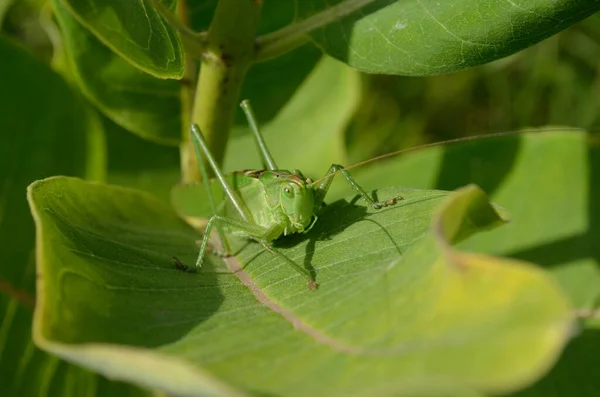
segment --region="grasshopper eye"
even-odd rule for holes
[[[289,198],[293,198],[294,196],[294,192],[293,188],[289,185],[285,185],[283,188],[283,192],[286,197]]]

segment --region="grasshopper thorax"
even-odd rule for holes
[[[270,208],[276,212],[281,216],[287,218],[289,225],[285,230],[284,234],[303,232],[309,229],[313,222],[314,210],[314,196],[313,189],[308,185],[308,181],[299,171],[295,170],[291,172],[286,170],[276,170],[272,171],[264,171],[259,178],[264,185],[266,200]]]

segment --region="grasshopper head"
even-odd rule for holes
[[[280,201],[281,207],[292,224],[297,231],[301,232],[308,228],[311,224],[314,213],[314,197],[313,190],[309,187],[307,187],[306,183],[298,178],[291,178],[280,185]]]

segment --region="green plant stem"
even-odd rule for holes
[[[255,36],[259,20],[262,0],[219,0],[214,16],[206,36],[206,51],[202,60],[195,95],[191,122],[198,124],[206,140],[207,144],[218,164],[222,164],[229,133],[239,101],[239,94],[244,77],[255,57]],[[188,129],[183,135],[182,178],[185,183],[201,181],[201,174],[195,156]]]
[[[184,137],[189,133],[189,127],[191,123],[191,117],[193,106],[194,94],[196,87],[197,61],[187,53],[187,47],[184,65],[184,75],[182,80],[180,96],[181,100],[181,111],[182,133]],[[189,20],[188,9],[186,0],[180,0],[178,3],[178,16],[182,24],[189,25]],[[188,152],[185,139],[183,139],[180,148],[180,164],[182,171],[185,167],[188,160]]]
[[[298,47],[308,41],[307,35],[312,31],[322,27],[332,22],[337,21],[346,16],[375,1],[376,0],[345,0],[338,4],[300,21],[291,24],[274,32],[265,35],[257,39],[257,46],[256,61],[258,62],[274,58],[292,50]]]

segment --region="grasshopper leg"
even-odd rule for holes
[[[258,225],[243,221],[218,215],[213,215],[209,220],[205,229],[204,235],[200,245],[199,254],[196,263],[196,267],[201,267],[205,254],[209,248],[209,241],[211,232],[214,224],[217,222],[228,225],[244,232],[251,236],[259,236],[265,233],[265,229]]]
[[[208,221],[200,247],[198,256],[195,267],[199,268],[203,265],[204,256],[207,252],[210,235],[213,225],[217,222],[230,226],[246,233],[248,237],[259,242],[266,250],[274,254],[282,259],[298,272],[307,278],[307,285],[310,290],[315,290],[318,285],[311,274],[308,270],[300,266],[273,247],[268,244],[269,237],[273,231],[258,225],[241,220],[215,215]]]
[[[354,179],[348,171],[344,169],[344,167],[338,164],[332,164],[325,176],[327,176],[340,171],[346,180],[351,186],[367,203],[372,209],[380,209],[394,205],[404,198],[400,195],[395,196],[384,201],[375,201]],[[315,188],[315,208],[317,209],[321,206],[334,178],[330,177],[328,178],[324,178]]]

